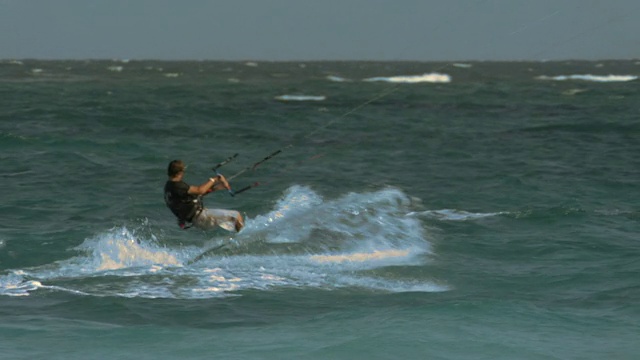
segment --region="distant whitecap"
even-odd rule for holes
[[[572,96],[580,93],[588,91],[585,89],[570,89],[562,92],[563,95]]]
[[[406,76],[380,77],[374,77],[365,79],[362,81],[375,82],[381,82],[404,83],[451,83],[451,78],[448,74],[433,73],[425,74],[420,75]]]
[[[543,76],[539,76],[535,79],[542,80],[564,81],[573,80],[589,81],[598,82],[624,82],[636,80],[639,78],[633,75],[605,75],[607,76],[584,74],[586,75],[575,74],[577,75]]]
[[[344,82],[351,81],[351,80],[341,77],[332,75],[328,75],[326,78],[331,81],[338,82]]]
[[[300,95],[282,95],[280,96],[276,96],[275,99],[281,101],[322,101],[326,100],[326,96],[322,96]]]

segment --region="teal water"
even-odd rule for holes
[[[637,61],[514,63],[311,62],[285,63],[108,61],[26,61],[0,62],[0,179],[2,186],[0,241],[0,351],[6,359],[211,359],[635,359],[640,349],[640,242],[640,159],[640,116]],[[211,167],[237,152],[241,155],[219,170],[230,177],[279,149],[283,152],[233,180],[236,189],[256,182],[260,185],[234,197],[222,192],[207,196],[206,206],[236,209],[246,214],[247,226],[240,234],[179,229],[161,197],[168,162],[179,157],[189,165],[186,181],[197,185],[212,175]]]

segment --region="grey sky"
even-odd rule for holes
[[[203,59],[226,60],[531,60],[556,59],[617,59],[640,58],[640,0],[226,0],[0,0],[0,58],[88,59]]]

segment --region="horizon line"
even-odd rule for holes
[[[261,59],[217,59],[213,58],[209,59],[181,58],[172,59],[154,58],[54,58],[43,58],[25,57],[23,58],[0,58],[0,62],[45,61],[103,61],[122,62],[124,63],[131,62],[218,62],[269,63],[306,62],[405,62],[428,63],[464,63],[497,62],[567,62],[573,61],[578,62],[626,61],[640,61],[640,57],[622,58],[604,58],[594,59],[572,58],[544,59],[471,59],[447,60],[429,60],[407,59],[396,59],[392,60],[388,59],[298,59],[291,59],[287,60],[281,59],[277,60]]]

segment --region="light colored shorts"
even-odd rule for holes
[[[241,219],[241,215],[238,211],[221,209],[208,209],[204,208],[192,221],[195,227],[207,230],[216,228],[217,226],[229,231],[235,231],[237,222]]]

